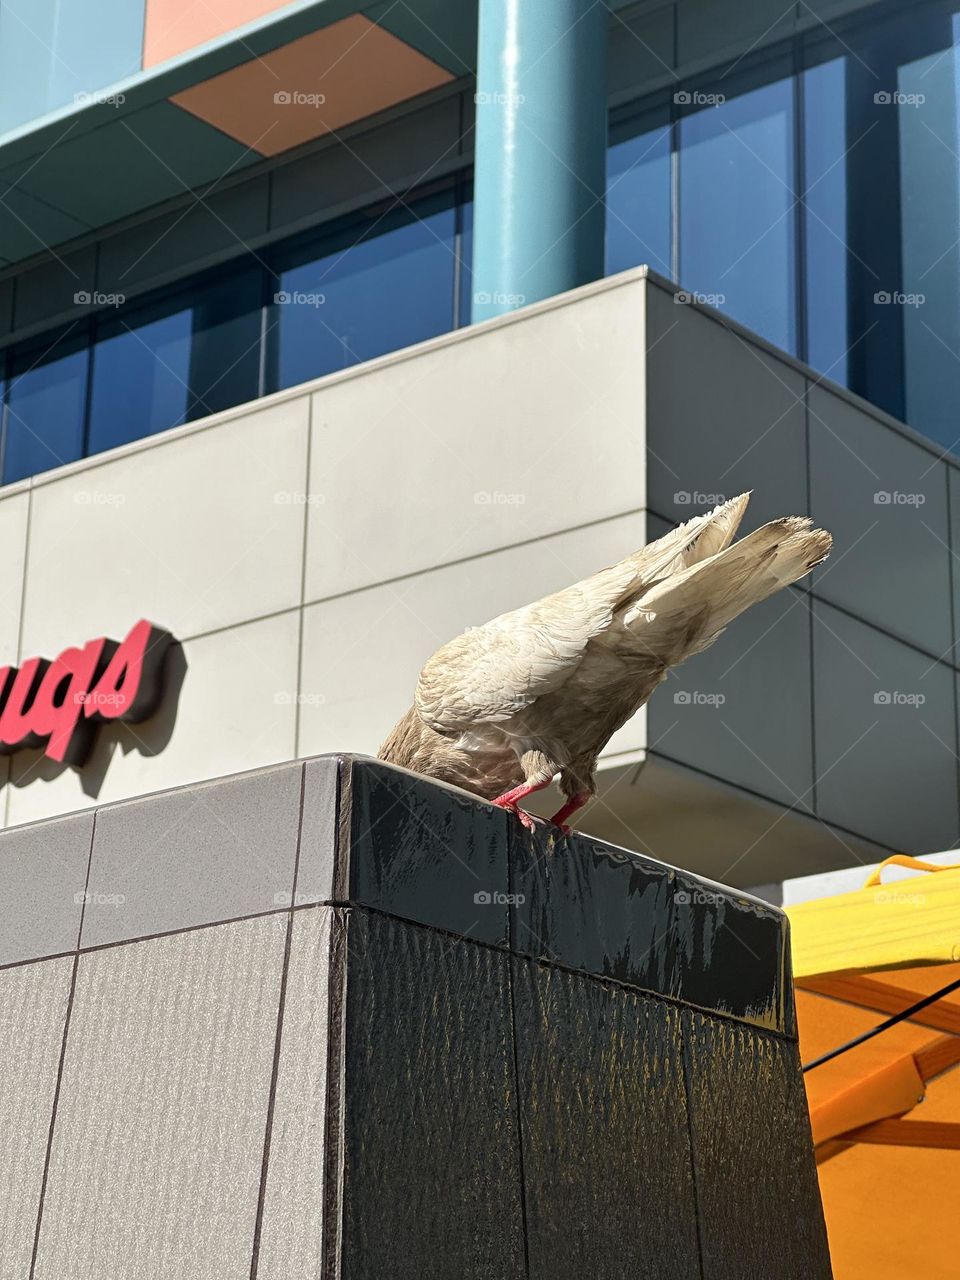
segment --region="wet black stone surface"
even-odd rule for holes
[[[786,918],[777,908],[663,863],[576,833],[565,835],[540,822],[531,833],[512,816],[461,791],[364,757],[339,756],[339,774],[327,770],[325,786],[339,785],[337,839],[318,899],[367,907],[627,985],[788,1034],[795,1033]],[[317,858],[310,831],[305,828],[303,857]]]
[[[377,762],[343,756],[318,766],[305,803],[301,864],[306,853],[317,900],[335,902],[346,926],[331,980],[323,1276],[357,1280],[581,1280],[741,1280],[828,1280],[830,1268],[795,1034],[784,914],[739,892],[584,836],[525,830],[513,817],[467,795]]]

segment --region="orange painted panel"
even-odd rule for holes
[[[400,39],[358,14],[341,20],[177,94],[171,101],[262,155],[275,155],[453,80],[452,75]]]
[[[928,1147],[829,1142],[819,1149],[818,1173],[835,1280],[957,1280],[960,1251],[960,1216],[956,1208],[960,1171],[960,1151]],[[804,1075],[811,1113],[821,1116],[849,1102],[869,1107],[883,1100],[872,1085],[889,1083],[891,1065],[911,1054],[944,1072],[929,1080],[922,1101],[905,1112],[910,1124],[929,1126],[924,1133],[934,1136],[941,1126],[960,1124],[960,1068],[954,1067],[956,1038],[919,1023],[901,1023]],[[960,975],[960,963],[858,975],[855,981],[842,974],[824,980],[829,996],[802,989],[796,991],[801,1057],[806,1062],[883,1021],[891,1009],[905,1007],[920,993],[930,994]],[[924,1013],[954,1027],[960,998],[953,994]],[[850,997],[869,996],[876,1009],[844,1002],[844,992]],[[883,1114],[884,1106],[874,1106],[874,1114]]]
[[[291,0],[146,0],[143,66],[148,68],[232,31],[289,4]]]

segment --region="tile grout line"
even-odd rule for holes
[[[510,1018],[511,1054],[516,1095],[515,1102],[517,1133],[518,1170],[520,1189],[520,1202],[524,1263],[524,1275],[530,1279],[530,1248],[527,1203],[527,1179],[525,1163],[523,1115],[523,1104],[519,1063],[515,981],[516,963],[514,928],[514,913],[508,908],[506,912],[507,922],[507,987]],[[512,892],[515,843],[519,834],[508,826],[506,833],[507,889],[508,894]]]
[[[689,1077],[691,1062],[687,1032],[682,1012],[677,1022],[681,1045],[680,1061],[683,1081],[688,1142],[689,1164],[694,1202],[696,1235],[701,1280],[705,1278],[704,1260],[696,1147],[694,1139],[692,1117],[692,1101]]]
[[[345,1105],[345,1072],[347,1028],[347,959],[351,914],[349,909],[332,908],[330,915],[330,930],[327,948],[327,1007],[322,1126],[323,1138],[320,1213],[321,1219],[320,1280],[338,1280],[341,1269],[345,1212],[343,1190],[346,1110]],[[341,810],[352,767],[348,761],[338,760],[336,771],[333,839],[335,876],[337,866],[349,857],[349,838],[341,843]]]
[[[87,867],[77,935],[77,949],[74,953],[54,1093],[52,1102],[43,1169],[39,1193],[35,1231],[29,1270],[29,1280],[34,1280],[40,1240],[58,1108],[64,1072],[68,1038],[76,990],[81,953],[80,949],[86,903],[89,887],[96,832],[96,811],[94,814],[91,829]]]
[[[300,589],[298,612],[298,640],[295,697],[294,737],[294,755],[298,757],[300,750],[301,716],[301,701],[303,677],[307,563],[309,547],[309,539],[312,448],[315,396],[308,397],[308,407],[306,427],[306,443],[305,472],[303,490],[305,496],[302,539],[301,544]]]
[[[204,930],[307,911],[314,911],[329,908],[347,913],[361,911],[421,930],[429,931],[449,939],[532,962],[548,968],[584,978],[655,1001],[661,1001],[674,1007],[689,1009],[708,1017],[754,1029],[760,1033],[791,1042],[796,1040],[795,1034],[718,1009],[696,1004],[689,1000],[608,975],[600,974],[530,952],[512,951],[502,944],[491,943],[441,926],[420,921],[344,897],[335,897],[312,902],[192,925],[164,932],[93,945],[76,952],[68,952],[11,963],[0,967],[0,971],[67,958],[72,955],[78,958],[104,951],[156,941]]]
[[[27,489],[27,506],[23,544],[23,563],[17,635],[17,666],[23,659],[23,641],[26,607],[27,585],[29,573],[29,557],[33,516],[33,486]],[[10,826],[10,810],[13,787],[13,757],[8,758],[6,792],[4,799],[4,827]]]
[[[958,641],[958,631],[957,600],[958,574],[956,557],[951,556],[949,565],[950,603],[951,631],[955,654]],[[958,805],[960,805],[960,687],[960,677],[955,673],[952,682],[954,717],[954,741],[957,748],[957,783]],[[949,546],[953,547],[957,521],[953,491],[954,486],[950,482],[949,472],[945,476],[947,531],[947,541]]]
[[[302,838],[305,792],[305,766],[301,766],[298,825],[289,908],[285,913],[287,917],[278,1001],[278,1007],[274,1049],[265,1125],[257,1206],[254,1225],[249,1280],[257,1280],[269,1168],[269,1162],[279,1076],[286,997],[293,938],[294,908]]]
[[[815,650],[816,630],[812,591],[814,583],[811,576],[809,589],[811,593],[808,605],[808,632],[810,684],[810,733],[812,784],[810,794],[811,812],[819,818],[819,806],[817,760],[816,670],[816,657]],[[813,499],[813,480],[811,456],[810,409],[810,382],[805,378],[803,399],[807,502],[807,512],[812,515]]]

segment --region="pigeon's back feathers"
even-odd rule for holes
[[[380,757],[455,782],[492,799],[511,778],[520,783],[561,771],[561,784],[569,796],[591,789],[593,767],[607,740],[647,699],[671,667],[707,647],[739,613],[804,575],[830,552],[830,536],[803,518],[791,517],[769,523],[738,542],[733,541],[750,496],[745,494],[689,521],[643,549],[561,591],[468,630],[439,649],[424,666],[417,685],[415,703],[381,748]]]

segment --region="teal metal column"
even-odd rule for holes
[[[598,0],[480,0],[477,78],[472,320],[478,322],[596,279],[603,274],[606,149],[606,69],[608,8]]]

